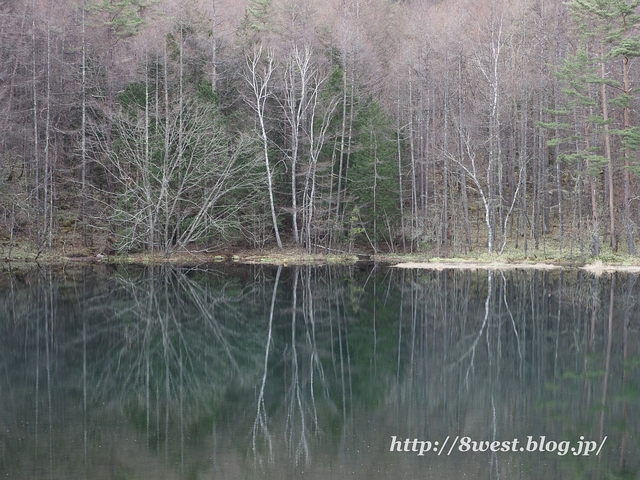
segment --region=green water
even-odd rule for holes
[[[456,479],[640,479],[640,331],[639,285],[634,275],[594,276],[578,271],[454,271],[401,270],[371,265],[348,267],[313,267],[219,266],[198,269],[111,267],[97,266],[75,270],[46,269],[0,275],[0,477],[19,479],[382,479],[411,478]]]

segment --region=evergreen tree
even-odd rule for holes
[[[136,35],[140,30],[144,23],[143,14],[146,9],[151,6],[151,2],[146,2],[142,0],[102,0],[101,2],[94,4],[89,8],[97,13],[102,13],[105,15],[104,24],[118,37],[130,37]]]
[[[250,45],[259,41],[264,35],[270,31],[270,27],[272,8],[272,0],[249,0],[249,3],[245,10],[245,13],[240,25],[239,31],[246,44]]]
[[[611,243],[615,250],[617,246],[614,222],[615,218],[613,174],[615,166],[610,144],[610,135],[618,136],[622,145],[622,155],[624,159],[624,209],[628,248],[631,255],[635,255],[634,224],[631,217],[630,202],[630,173],[633,167],[631,163],[631,152],[640,148],[640,128],[631,125],[631,116],[630,112],[633,100],[631,93],[629,77],[629,59],[640,56],[640,36],[632,35],[633,30],[640,22],[640,16],[636,13],[640,0],[634,0],[628,4],[626,0],[572,0],[568,5],[578,23],[582,40],[595,38],[599,45],[598,55],[590,55],[591,58],[596,59],[600,67],[599,79],[590,82],[600,84],[600,105],[604,147],[604,154],[608,162],[609,212],[611,224]],[[622,83],[607,77],[606,66],[609,59],[622,59]],[[623,125],[618,128],[610,128],[612,117],[607,110],[609,105],[623,111]],[[614,98],[608,99],[609,87],[614,87],[623,93]]]
[[[561,147],[559,159],[579,167],[579,175],[585,172],[588,177],[592,213],[591,250],[594,255],[600,255],[599,223],[596,190],[596,180],[609,163],[609,159],[602,152],[602,141],[594,141],[594,132],[602,132],[606,122],[601,115],[594,113],[598,108],[596,89],[601,83],[596,60],[589,55],[585,44],[581,43],[574,54],[567,56],[562,64],[556,69],[555,74],[562,83],[566,102],[564,107],[551,113],[558,119],[564,119],[564,123],[560,121],[545,123],[539,122],[538,126],[552,131],[554,135],[547,143],[549,147]]]
[[[350,208],[356,215],[351,221],[351,228],[357,225],[362,229],[357,231],[362,234],[361,241],[368,241],[374,249],[378,251],[378,242],[382,240],[392,243],[399,218],[398,188],[397,149],[394,125],[379,103],[373,101],[359,111],[354,125],[356,146],[351,158],[349,191],[353,197],[353,204]]]

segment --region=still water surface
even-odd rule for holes
[[[402,270],[370,265],[347,267],[216,266],[196,269],[165,267],[90,267],[72,270],[46,269],[0,275],[0,477],[19,479],[364,479],[430,478],[437,479],[640,479],[640,381],[639,286],[634,275],[619,274],[597,277],[578,271],[543,272],[539,271]]]

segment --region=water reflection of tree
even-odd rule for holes
[[[620,454],[620,470],[624,468],[624,459],[637,458],[640,423],[628,421],[630,408],[639,408],[639,398],[629,387],[638,388],[638,371],[629,368],[640,353],[637,333],[626,319],[640,317],[628,283],[623,295],[614,279],[590,278],[578,272],[511,272],[414,272],[403,274],[401,286],[404,312],[398,348],[405,350],[399,354],[397,412],[407,412],[398,417],[408,436],[445,437],[450,434],[473,435],[487,439],[546,435],[547,439],[570,439],[576,442],[580,435],[595,440],[609,434],[607,458],[590,474],[599,475],[616,471],[618,462],[613,459]],[[528,455],[517,458],[517,462],[563,469],[568,478],[573,478],[571,461],[585,470],[584,459],[552,457],[544,459]],[[513,459],[492,455],[488,475],[495,479]],[[618,423],[624,426],[621,434],[614,426]],[[469,285],[470,295],[460,285]]]
[[[303,270],[296,269],[294,273],[293,294],[291,313],[291,341],[288,353],[291,359],[291,369],[289,385],[286,393],[287,399],[286,423],[285,427],[287,442],[290,454],[296,464],[302,459],[307,465],[310,461],[309,435],[318,435],[320,429],[316,399],[316,391],[328,394],[328,387],[323,366],[320,357],[316,334],[316,310],[312,285],[312,273],[310,267]],[[298,303],[298,285],[300,279],[302,297],[300,307]],[[299,310],[302,315],[302,320],[298,314]],[[298,329],[302,330],[298,336]]]
[[[311,461],[311,446],[322,431],[320,419],[322,412],[335,411],[337,402],[331,398],[330,388],[324,365],[336,360],[330,353],[333,344],[331,340],[334,334],[333,315],[332,311],[336,293],[331,273],[327,269],[307,267],[293,267],[290,272],[290,277],[286,287],[278,296],[278,287],[281,269],[277,271],[271,300],[265,350],[265,369],[259,389],[256,417],[253,428],[253,453],[255,461],[274,463],[274,441],[278,444],[295,465],[301,464],[308,465]],[[265,396],[268,390],[272,414],[271,421],[268,417]],[[272,422],[279,427],[270,432],[268,426]],[[263,450],[258,443],[260,436],[263,440]],[[273,388],[267,389],[267,383],[275,384]],[[339,334],[342,327],[338,326],[334,331]]]
[[[259,437],[262,436],[268,449],[268,462],[273,463],[273,448],[271,434],[269,433],[267,413],[264,400],[268,371],[269,359],[272,341],[273,321],[276,300],[279,281],[282,269],[279,266],[275,279],[269,312],[269,317],[265,351],[264,368],[257,401],[257,409],[252,432],[252,448],[255,460],[259,461],[258,445]]]
[[[0,282],[8,284],[8,288],[0,288],[0,335],[2,339],[0,365],[5,371],[0,389],[2,393],[0,414],[4,420],[10,419],[2,447],[5,453],[4,458],[12,461],[0,463],[0,475],[6,475],[12,478],[25,478],[31,474],[38,478],[38,473],[44,469],[54,475],[55,458],[61,447],[59,440],[62,421],[60,413],[60,385],[69,385],[72,378],[66,370],[67,362],[61,362],[61,355],[76,339],[73,322],[73,309],[69,306],[82,302],[75,287],[80,272],[65,272],[46,267],[29,271],[18,270],[0,278]],[[12,453],[7,457],[7,450]]]
[[[365,449],[365,443],[387,443],[390,434],[422,439],[470,434],[491,440],[544,434],[549,439],[599,438],[602,423],[610,448],[596,469],[581,459],[534,456],[484,456],[487,478],[508,477],[514,465],[552,477],[561,471],[565,478],[576,478],[573,470],[587,466],[592,475],[625,472],[638,467],[638,363],[639,345],[635,277],[593,278],[577,272],[529,272],[411,271],[366,267],[335,269],[324,267],[273,268],[247,267],[238,276],[206,271],[154,267],[149,269],[121,269],[98,284],[93,272],[73,273],[45,272],[11,279],[0,292],[0,315],[3,337],[2,362],[21,367],[7,370],[2,391],[26,399],[24,408],[37,416],[40,463],[47,464],[55,457],[56,408],[67,399],[64,388],[75,389],[83,412],[85,460],[95,446],[95,413],[116,411],[147,440],[149,452],[184,470],[192,460],[184,457],[197,443],[215,453],[220,445],[248,456],[247,471],[258,461],[265,469],[288,465],[319,468],[320,451],[346,472],[364,462],[394,465],[400,457]],[[5,424],[13,431],[19,431],[20,401],[4,402],[4,411],[12,410],[16,420]],[[459,477],[467,467],[459,456],[433,468],[455,468]],[[479,473],[475,462],[467,473]],[[217,472],[210,464],[199,469]]]
[[[144,427],[149,441],[158,441],[163,437],[167,449],[172,407],[176,409],[182,443],[187,423],[197,421],[203,410],[209,412],[223,396],[230,378],[242,382],[245,375],[254,376],[259,363],[259,338],[246,311],[246,304],[251,289],[243,290],[235,283],[217,276],[167,267],[152,267],[135,274],[121,274],[115,277],[116,287],[110,295],[109,305],[102,322],[94,323],[87,336],[91,350],[103,351],[93,369],[93,396],[126,404],[133,419]],[[160,417],[164,416],[164,431],[160,423]]]

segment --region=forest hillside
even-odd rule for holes
[[[640,38],[640,0],[439,0],[59,0],[2,0],[0,4],[0,243],[4,258],[23,246],[40,251],[111,253],[154,252],[169,254],[183,250],[252,249],[295,247],[309,251],[425,252],[440,256],[464,255],[470,252],[535,251],[548,246],[586,256],[618,251],[635,255],[640,213],[639,178],[640,119],[638,109]]]

